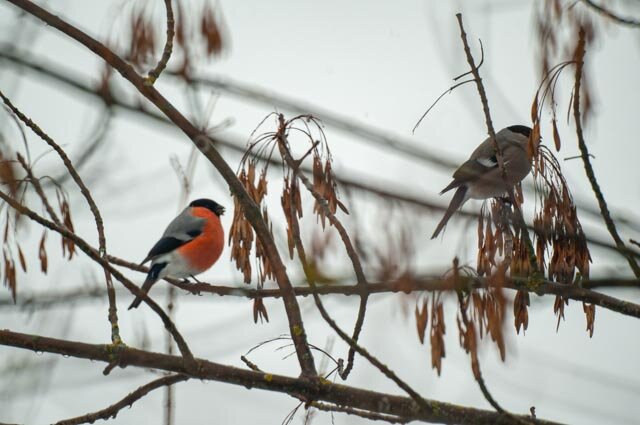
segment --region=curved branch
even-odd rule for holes
[[[148,74],[147,80],[150,85],[153,85],[165,68],[171,56],[173,48],[173,41],[175,33],[175,22],[172,7],[171,0],[165,0],[167,30],[166,31],[166,42],[164,47],[162,56],[155,68],[150,70]]]
[[[622,17],[618,14],[614,13],[591,0],[582,0],[582,2],[599,13],[607,17],[620,24],[629,26],[634,27],[640,27],[640,20],[630,18]]]
[[[485,425],[504,425],[514,423],[509,418],[492,411],[459,406],[433,400],[425,400],[425,406],[418,406],[412,398],[383,393],[332,383],[326,380],[299,378],[295,378],[274,374],[253,371],[220,364],[197,358],[198,368],[189,370],[185,368],[181,357],[123,347],[120,356],[121,367],[132,366],[157,369],[186,375],[192,378],[217,381],[252,388],[285,393],[302,400],[322,401],[381,414],[434,423]],[[41,352],[45,352],[98,361],[110,362],[109,346],[77,342],[0,330],[0,345],[8,346]],[[538,425],[554,425],[557,423],[541,420],[535,420]]]
[[[138,388],[116,403],[102,410],[77,417],[59,421],[53,425],[76,425],[86,423],[93,423],[97,420],[102,419],[104,420],[115,419],[119,412],[126,407],[131,407],[132,404],[148,394],[150,392],[160,387],[171,386],[176,383],[188,380],[188,376],[180,374],[175,374],[157,379],[146,384]]]
[[[605,223],[607,228],[620,252],[627,260],[632,270],[636,277],[640,278],[640,267],[634,258],[628,254],[628,250],[618,233],[615,224],[612,219],[606,202],[598,183],[592,166],[589,157],[589,152],[585,142],[582,127],[580,109],[580,94],[585,52],[585,31],[581,26],[579,34],[579,41],[576,53],[576,61],[575,84],[573,92],[573,107],[575,124],[579,147],[586,174],[599,205],[602,217]]]

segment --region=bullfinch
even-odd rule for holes
[[[162,236],[149,252],[141,264],[151,261],[150,269],[141,289],[146,295],[154,283],[160,279],[167,277],[178,278],[186,278],[203,272],[211,267],[219,258],[222,252],[224,243],[224,232],[220,219],[225,210],[220,204],[208,199],[199,199],[190,203],[168,226]],[[138,307],[142,301],[142,297],[136,297],[129,309]]]
[[[490,138],[485,139],[473,152],[467,161],[462,164],[453,174],[453,181],[440,192],[440,195],[452,189],[456,190],[444,216],[437,226],[431,238],[436,238],[443,229],[452,215],[457,210],[469,199],[477,199],[481,200],[501,196],[527,176],[531,168],[531,160],[527,150],[527,146],[532,129],[526,126],[514,125],[499,131],[495,136],[498,145],[502,153],[506,176],[505,180],[499,167],[494,146]]]

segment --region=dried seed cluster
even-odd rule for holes
[[[416,323],[418,335],[421,343],[424,343],[427,325],[430,317],[431,323],[429,337],[431,349],[431,360],[432,368],[437,370],[438,375],[441,375],[442,365],[442,360],[446,354],[445,349],[444,336],[446,333],[442,295],[441,291],[430,294],[424,294],[422,298],[418,300],[415,310]]]
[[[312,190],[321,195],[321,200],[316,202],[314,212],[322,222],[324,228],[326,213],[319,203],[325,202],[331,212],[335,212],[340,203],[337,197],[337,188],[331,167],[331,159],[326,141],[319,122],[311,116],[299,116],[287,121],[281,114],[271,114],[267,117],[276,117],[277,131],[263,133],[250,142],[241,162],[238,176],[253,201],[262,206],[263,217],[268,224],[270,217],[264,202],[267,192],[269,164],[275,151],[280,154],[283,173],[283,186],[280,200],[287,226],[286,230],[289,255],[293,260],[298,221],[303,215],[300,181],[298,174],[299,168],[308,156],[313,157],[313,183]],[[232,258],[236,263],[237,268],[242,272],[246,283],[251,282],[252,270],[250,256],[255,241],[255,254],[258,261],[259,287],[268,279],[274,277],[271,265],[264,252],[261,242],[255,238],[252,227],[245,217],[240,204],[236,198],[234,217],[228,241],[232,247]],[[310,146],[306,153],[298,159],[294,159],[289,140],[291,131],[302,135],[304,141]],[[259,162],[264,160],[257,183],[255,182]],[[294,161],[295,167],[290,166],[289,160]],[[320,134],[319,140],[314,137],[314,133]]]
[[[244,283],[251,283],[252,269],[250,255],[255,237],[254,231],[250,223],[245,217],[242,206],[236,196],[234,199],[234,215],[229,234],[229,243],[232,247],[231,254],[231,258],[235,261],[237,269],[243,273]],[[255,181],[256,175],[256,161],[248,161],[246,168],[241,170],[238,177],[247,192],[253,201],[260,205],[267,193],[267,185],[266,172],[261,172],[258,181]]]
[[[175,2],[175,38],[172,49],[173,55],[180,59],[179,71],[186,79],[195,65],[203,59],[208,60],[221,55],[228,45],[228,37],[221,11],[218,5],[214,6],[211,1],[206,0],[198,2]],[[165,42],[165,33],[160,30],[164,27],[158,23],[159,19],[166,19],[164,14],[154,14],[155,4],[150,5],[147,1],[141,8],[136,4],[130,9],[127,24],[130,35],[126,49],[125,58],[141,70],[145,70],[154,64],[160,58],[160,52]]]
[[[15,302],[17,295],[17,262],[23,272],[27,273],[27,262],[23,251],[18,241],[17,233],[19,228],[18,224],[20,217],[18,213],[11,214],[12,209],[7,209],[4,215],[4,225],[2,251],[2,277],[3,285],[9,289]],[[36,188],[35,192],[40,196],[42,202],[50,203],[50,200],[42,189],[39,179],[29,177],[33,176],[30,165],[18,154],[19,161],[7,160],[0,160],[0,168],[6,164],[21,163],[27,173],[27,178],[18,178],[15,170],[11,169],[11,173],[5,173],[0,176],[2,185],[9,188],[9,195],[24,204],[28,187]],[[56,185],[55,189],[58,211],[53,214],[59,214],[61,224],[73,233],[74,229],[68,198],[60,187]],[[38,246],[38,256],[41,271],[46,274],[49,262],[46,247],[47,230],[45,228]],[[72,240],[61,237],[62,254],[70,260],[75,255],[75,245]]]
[[[599,25],[600,19],[594,19],[595,15],[586,11],[584,7],[574,7],[561,0],[547,0],[539,3],[536,19],[536,30],[538,34],[540,53],[540,75],[546,78],[553,75],[558,66],[551,66],[564,58],[573,56],[574,61],[578,45],[578,37],[567,36],[567,34],[577,34],[581,28],[585,31],[586,41],[590,44],[600,36]],[[583,91],[581,95],[583,102],[584,120],[587,120],[593,111],[592,104],[592,84],[583,78]],[[549,103],[553,113],[553,122],[555,128],[555,100]],[[555,91],[555,83],[549,89]],[[553,132],[558,132],[556,127]]]

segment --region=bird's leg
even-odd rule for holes
[[[198,283],[203,283],[201,282],[193,275],[189,276],[196,281]]]

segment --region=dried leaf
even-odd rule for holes
[[[253,308],[253,313],[254,323],[257,323],[258,317],[263,324],[263,321],[269,322],[269,320],[266,308],[264,304],[263,299],[258,297],[254,299]]]
[[[43,233],[39,246],[39,257],[41,265],[41,271],[46,274],[47,272],[48,265],[48,261],[45,244],[46,240],[46,234],[47,236],[46,229]]]
[[[27,267],[25,258],[23,253],[19,245],[17,245],[17,249],[19,258],[19,260],[21,267],[24,272],[27,272]]]
[[[560,151],[561,146],[561,142],[560,137],[557,126],[556,119],[552,120],[553,134],[554,142],[556,151]]]
[[[514,310],[514,322],[518,335],[522,326],[523,334],[524,334],[528,327],[528,307],[530,303],[529,293],[522,290],[517,291],[513,306]]]
[[[427,299],[425,298],[422,304],[422,311],[417,303],[416,305],[415,312],[417,330],[420,342],[422,345],[424,342],[425,333],[428,320],[428,308]]]
[[[583,302],[583,310],[586,316],[586,320],[587,324],[586,329],[589,333],[590,339],[593,335],[594,330],[595,314],[596,308],[595,304],[588,304]]]

